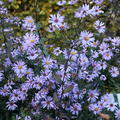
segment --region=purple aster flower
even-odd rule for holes
[[[99,102],[101,102],[103,107],[105,107],[110,101],[110,95],[108,94],[106,94],[101,97],[101,101]]]
[[[78,55],[78,54],[77,50],[73,49],[72,49],[69,56],[71,59],[71,60],[75,61],[77,59]]]
[[[112,45],[115,46],[120,46],[120,37],[113,37],[115,38],[111,39]]]
[[[20,101],[20,91],[17,89],[15,89],[15,91],[14,89],[10,95],[10,101],[17,102],[19,99]]]
[[[43,108],[52,109],[56,109],[56,107],[53,101],[52,97],[48,96],[45,100],[46,101],[42,101],[41,104]]]
[[[111,60],[111,59],[113,55],[112,51],[110,49],[106,49],[108,50],[104,50],[101,54],[102,54],[103,59],[107,60]]]
[[[92,111],[96,116],[96,114],[100,114],[101,110],[102,112],[102,107],[98,104],[90,104],[89,106],[89,110]]]
[[[0,95],[4,96],[8,96],[10,93],[10,91],[9,86],[5,85],[4,86],[4,87],[0,89]]]
[[[90,10],[89,5],[86,4],[84,5],[83,6],[78,8],[78,9],[75,13],[75,17],[78,18],[83,18],[87,16],[88,14],[89,16]]]
[[[34,73],[32,69],[30,68],[29,67],[26,71],[27,78],[30,78],[34,76]]]
[[[57,5],[61,6],[67,3],[65,2],[67,1],[63,0],[58,2],[57,1]]]
[[[53,61],[50,57],[49,55],[48,57],[44,58],[43,57],[42,64],[45,68],[52,68],[53,66]]]
[[[116,67],[110,67],[112,68],[108,71],[110,72],[112,77],[117,77],[119,74],[119,69]]]
[[[37,50],[33,49],[31,49],[27,51],[27,53],[28,57],[26,57],[30,60],[33,60],[37,58],[38,56]]]
[[[11,60],[9,59],[11,58],[6,58],[4,62],[4,66],[7,67],[11,66],[12,64]]]
[[[62,30],[63,31],[69,28],[68,24],[67,23],[63,23],[60,25],[55,26],[59,29],[57,30]]]
[[[14,64],[13,69],[15,73],[16,73],[19,78],[23,77],[26,73],[27,69],[27,67],[23,61],[18,61],[18,62]]]
[[[99,6],[93,6],[93,7],[90,11],[91,15],[95,16],[100,14],[103,13],[104,13]]]
[[[38,35],[36,35],[31,32],[32,33],[27,33],[23,36],[24,40],[24,42],[22,43],[24,50],[28,50],[28,49],[33,47],[34,45],[38,43],[39,39]]]
[[[104,80],[103,81],[107,79],[105,75],[101,75],[100,78],[100,80]]]
[[[73,115],[78,115],[79,111],[83,110],[82,109],[81,104],[77,103],[74,104],[73,103],[71,107],[70,105],[70,111],[71,111]]]
[[[43,78],[39,76],[37,76],[33,78],[33,88],[40,89],[41,87],[44,83],[45,82]]]
[[[55,15],[50,15],[49,22],[50,23],[54,26],[58,26],[63,24],[62,23],[64,22],[64,16],[62,16],[59,14]]]
[[[22,27],[27,30],[33,31],[37,29],[36,28],[33,18],[31,16],[27,16],[23,21]]]
[[[38,100],[39,102],[39,100],[44,98],[45,99],[48,93],[48,89],[47,88],[43,88],[45,89],[41,89],[38,93],[35,94],[35,100]]]
[[[119,109],[115,111],[115,118],[120,119],[120,109]]]
[[[83,93],[78,89],[80,88],[75,88],[77,87],[73,88],[73,97],[76,99],[82,99],[83,97]]]
[[[80,35],[80,41],[82,44],[82,46],[86,46],[86,47],[92,43],[90,42],[94,42],[95,38],[94,40],[93,34],[87,31],[82,31]]]
[[[13,101],[9,101],[8,103],[7,101],[7,106],[5,106],[9,109],[7,110],[12,110],[12,111],[16,109],[17,107],[17,106]]]
[[[89,90],[88,95],[89,96],[88,101],[93,102],[97,101],[95,100],[98,99],[99,94],[97,90]]]
[[[86,55],[82,54],[81,54],[79,58],[80,65],[84,68],[85,68],[89,65],[89,61]]]
[[[95,29],[99,31],[97,32],[104,33],[105,32],[105,28],[104,23],[103,23],[98,20],[94,23],[94,25]]]
[[[118,104],[114,102],[109,102],[106,106],[107,110],[112,111],[112,112],[116,110],[117,108],[117,106]]]
[[[58,47],[54,49],[53,54],[57,56],[59,56],[62,52],[60,49],[60,47]]]
[[[25,83],[25,85],[29,88],[27,89],[31,89],[33,85],[33,77],[27,77],[27,79]]]
[[[55,26],[51,25],[48,26],[50,27],[46,30],[49,32],[54,32],[55,30]]]

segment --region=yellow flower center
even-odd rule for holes
[[[51,63],[48,61],[46,61],[46,64],[49,65]]]
[[[32,20],[28,20],[29,24],[30,23],[34,22]]]
[[[22,66],[18,66],[18,69],[22,69]]]
[[[26,74],[30,74],[30,72],[26,72]]]
[[[95,107],[95,111],[98,111],[100,109],[96,108]]]
[[[88,38],[90,37],[86,36],[85,35],[84,40],[88,41],[90,39]]]
[[[48,90],[44,89],[43,91],[46,92]]]
[[[104,99],[105,103],[107,100],[108,99]]]
[[[107,58],[109,55],[107,52],[106,54]]]
[[[71,52],[72,55],[75,55],[77,53],[75,52]]]
[[[34,43],[36,41],[34,40],[30,40],[31,43]]]

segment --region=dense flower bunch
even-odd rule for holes
[[[90,4],[85,4],[79,7],[74,14],[75,19],[85,19],[88,15],[92,20],[94,16],[97,18],[92,27],[90,27],[94,30],[89,30],[82,28],[76,40],[70,40],[69,48],[62,48],[58,47],[54,48],[53,52],[49,54],[47,53],[47,49],[43,42],[33,18],[31,16],[27,16],[24,20],[20,20],[16,17],[10,18],[1,17],[1,23],[3,36],[5,40],[3,45],[4,49],[1,48],[0,52],[1,56],[5,56],[2,66],[3,69],[0,72],[0,82],[3,83],[0,89],[0,95],[5,98],[9,98],[6,103],[6,108],[11,111],[19,110],[20,105],[24,107],[24,103],[26,103],[25,108],[30,111],[29,116],[25,116],[24,115],[24,120],[32,120],[31,116],[36,115],[40,115],[41,119],[45,119],[45,116],[48,116],[57,120],[68,119],[79,119],[84,120],[85,115],[86,113],[90,114],[91,120],[99,118],[99,115],[103,116],[102,113],[107,114],[116,119],[120,119],[120,109],[118,103],[110,100],[110,94],[106,91],[105,87],[110,80],[113,79],[115,80],[119,78],[119,61],[115,59],[119,53],[120,37],[116,36],[105,36],[106,27],[104,23],[100,20],[98,16],[105,13],[104,12],[101,5],[104,0],[92,0],[93,6]],[[67,18],[59,13],[55,15],[51,15],[49,21],[50,25],[47,32],[52,32],[59,31],[65,33],[70,27],[69,23],[65,21]],[[9,33],[6,31],[11,29],[5,29],[4,23],[18,25],[25,33],[20,37],[15,37],[13,33]],[[61,1],[56,4],[62,6],[65,4],[74,5],[79,1],[77,0],[70,0],[68,3],[64,0]],[[7,14],[6,9],[2,7],[0,9],[0,14]],[[19,116],[16,116],[16,120],[23,119]],[[118,64],[113,65],[114,58]],[[0,5],[2,6],[3,2],[1,0]],[[66,38],[70,37],[66,35]],[[100,37],[98,40],[98,36]]]

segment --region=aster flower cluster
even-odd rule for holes
[[[0,15],[5,14],[9,13],[8,12],[7,8],[4,6],[4,2],[0,1]]]
[[[104,13],[98,5],[94,6],[90,9],[90,6],[87,4],[84,5],[78,8],[75,14],[75,17],[78,18],[85,18],[87,16],[93,17],[102,13]]]
[[[104,23],[98,19],[94,21],[92,28],[94,30],[82,29],[79,33],[77,39],[71,40],[68,48],[62,48],[58,46],[54,48],[53,52],[49,53],[49,52],[44,44],[42,44],[42,39],[37,29],[36,24],[32,16],[28,16],[23,20],[15,18],[11,20],[7,17],[5,22],[11,24],[11,21],[18,20],[22,27],[22,30],[26,32],[20,37],[15,37],[12,33],[10,37],[5,37],[10,33],[4,32],[5,28],[2,24],[2,32],[5,40],[5,48],[3,49],[1,48],[0,54],[5,56],[2,66],[5,69],[0,70],[0,82],[4,83],[0,87],[0,94],[3,98],[7,98],[6,107],[7,110],[12,111],[18,110],[20,106],[24,107],[24,103],[26,103],[25,107],[29,111],[31,116],[24,116],[24,120],[32,120],[32,116],[39,115],[43,118],[48,115],[52,117],[57,120],[68,119],[82,119],[83,112],[88,112],[96,118],[101,114],[111,112],[113,117],[116,119],[120,119],[120,109],[118,103],[110,100],[110,94],[106,90],[106,85],[112,80],[116,80],[120,78],[119,64],[113,64],[112,61],[118,62],[114,59],[119,56],[120,36],[105,36],[106,27]],[[98,6],[104,1],[102,0],[94,0],[92,1],[98,5],[92,6],[85,4],[79,7],[75,13],[75,19],[85,19],[88,15],[92,19],[105,12]],[[49,21],[50,25],[47,32],[53,33],[57,30],[62,33],[68,29],[70,29],[68,24],[65,21],[67,18],[59,13],[55,15],[50,15]],[[68,4],[73,5],[79,0],[70,0]],[[67,2],[63,0],[59,2],[56,4],[62,6]],[[16,120],[22,119],[21,117],[16,115]],[[66,39],[70,37],[66,35]],[[99,35],[100,39],[96,36]],[[4,20],[6,18],[1,18]],[[0,5],[2,5],[1,1]]]

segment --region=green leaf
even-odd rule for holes
[[[58,97],[56,92],[54,92],[53,97],[54,101],[57,102],[59,101]]]
[[[54,77],[58,83],[61,83],[62,82],[60,76],[58,75],[54,75]]]
[[[72,85],[68,86],[68,87],[64,89],[63,93],[67,93],[71,91],[72,90],[74,86]]]

